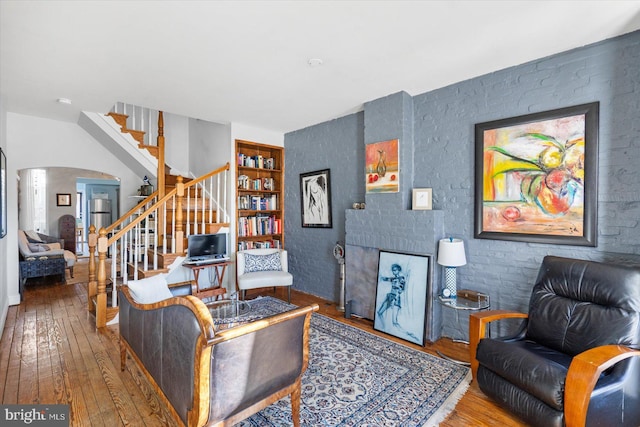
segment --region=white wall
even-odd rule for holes
[[[196,176],[200,176],[225,165],[232,153],[233,149],[229,143],[230,139],[230,127],[226,125],[194,119],[189,119],[189,160],[190,172]]]
[[[231,139],[232,143],[237,139],[238,139],[278,146],[284,146],[284,134],[282,133],[260,128],[254,127],[253,126],[240,123],[231,123]]]
[[[94,139],[77,124],[12,113],[7,113],[6,120],[1,121],[6,124],[6,144],[8,156],[8,235],[0,241],[7,248],[17,248],[6,252],[6,267],[1,270],[6,272],[6,281],[0,294],[6,290],[8,302],[12,305],[20,303],[17,240],[18,219],[17,202],[17,170],[36,167],[69,167],[93,170],[119,177],[121,181],[121,196],[120,205],[125,206],[129,195],[134,195],[141,184],[141,179]],[[2,321],[7,316],[3,314]]]
[[[165,163],[171,167],[173,174],[186,176],[190,169],[189,158],[190,133],[189,130],[189,119],[183,116],[165,113],[163,113],[164,119],[165,153]]]
[[[4,238],[0,239],[0,338],[4,330],[5,318],[6,320],[9,304],[7,256],[8,240],[8,235]],[[6,148],[6,118],[7,116],[3,99],[0,95],[0,146],[7,156],[7,163],[10,159],[10,154]],[[17,239],[14,246],[17,249]]]

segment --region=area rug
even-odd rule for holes
[[[470,380],[470,370],[466,367],[410,348],[314,312],[311,320],[309,365],[302,381],[301,425],[306,427],[329,426],[377,427],[382,426],[437,426],[453,409],[468,387]],[[287,397],[242,422],[237,426],[292,426],[290,401]],[[258,317],[271,315],[296,307],[271,297],[264,297],[250,301],[251,308],[247,317]]]

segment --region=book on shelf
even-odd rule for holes
[[[250,237],[257,236],[281,234],[282,230],[282,223],[281,219],[277,218],[273,215],[269,216],[259,215],[254,216],[240,217],[238,220],[238,235],[241,237]]]
[[[278,210],[278,198],[276,194],[274,194],[264,197],[253,195],[242,195],[238,196],[238,210]]]
[[[238,166],[257,168],[264,169],[275,169],[275,159],[271,157],[267,158],[261,155],[248,156],[239,152],[237,162],[238,160]]]
[[[274,239],[269,240],[259,241],[244,241],[238,242],[238,250],[254,249],[269,248],[281,248],[282,246],[280,240]]]

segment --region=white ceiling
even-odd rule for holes
[[[640,1],[139,1],[0,1],[0,92],[8,111],[76,122],[80,111],[106,112],[119,100],[194,118],[223,123],[238,122],[285,133],[361,110],[363,103],[403,90],[414,95],[514,65],[639,29],[640,25]],[[309,58],[322,58],[324,65],[313,68],[308,65]],[[72,99],[72,106],[55,103],[61,97]]]

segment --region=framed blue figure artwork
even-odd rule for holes
[[[423,346],[425,339],[425,326],[427,303],[427,292],[431,278],[431,256],[424,255],[400,253],[380,250],[379,256],[375,311],[374,316],[374,329]]]

